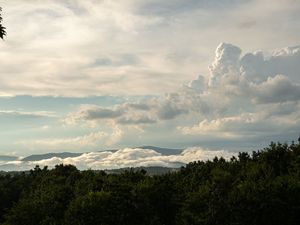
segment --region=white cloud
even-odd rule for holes
[[[120,143],[130,135],[142,142],[155,142],[157,138],[166,138],[195,143],[204,135],[236,137],[246,140],[250,136],[269,137],[276,130],[286,136],[299,131],[299,79],[300,63],[299,31],[300,23],[299,16],[300,2],[292,0],[281,1],[261,0],[243,1],[221,0],[182,1],[132,0],[127,1],[61,0],[29,1],[15,0],[2,2],[4,23],[9,33],[4,42],[0,42],[0,96],[27,95],[84,96],[104,95],[123,96],[157,96],[153,98],[148,97],[136,102],[132,100],[112,107],[100,105],[86,105],[72,113],[64,120],[68,124],[83,124],[87,123],[93,127],[89,134],[77,137],[70,134],[64,134],[72,138],[50,138],[37,140],[36,145],[55,146],[67,144],[72,147],[84,146],[99,140],[105,144]],[[56,115],[39,112],[7,111],[3,109],[0,113],[2,119],[8,116],[42,117],[46,119]],[[39,138],[44,138],[46,133],[53,137],[58,128],[55,123],[48,123],[52,127]],[[135,126],[144,133],[136,135],[136,130],[127,135],[129,128]],[[214,57],[213,51],[217,44],[225,40],[238,45],[222,43],[218,47]],[[271,54],[271,50],[279,46],[297,46],[278,49]],[[24,133],[11,131],[18,134],[17,140],[24,138]],[[69,133],[78,133],[82,126],[74,127],[75,131]],[[16,140],[14,135],[7,143]],[[189,82],[197,74],[202,75]],[[49,121],[38,124],[41,127]],[[209,75],[206,67],[210,64]],[[95,130],[103,129],[104,134]],[[3,133],[10,133],[9,129]]]
[[[234,138],[257,137],[287,132],[289,134],[297,132],[300,128],[298,124],[299,118],[300,90],[300,74],[298,68],[300,60],[299,55],[300,47],[291,47],[276,51],[266,60],[261,52],[241,54],[241,49],[230,44],[223,44],[218,45],[215,59],[210,69],[210,74],[209,85],[205,92],[196,96],[204,102],[208,102],[209,108],[206,114],[202,113],[197,124],[190,126],[178,126],[178,130],[187,135],[197,135],[212,136],[227,138]]]
[[[77,157],[67,158],[64,159],[56,157],[44,160],[27,162],[21,161],[6,162],[0,166],[0,169],[15,170],[21,170],[32,169],[36,165],[53,167],[58,164],[72,164],[82,170],[89,169],[97,169],[101,170],[106,169],[112,169],[128,167],[154,166],[173,167],[179,167],[187,163],[194,161],[201,160],[205,161],[210,160],[217,156],[227,159],[231,158],[235,154],[222,150],[209,150],[196,147],[186,149],[180,154],[169,155],[167,156],[150,149],[141,149],[137,148],[133,149],[129,148],[121,149],[114,152],[107,151],[103,152],[95,152],[85,153]]]
[[[209,68],[211,73],[209,83],[210,86],[218,85],[217,81],[226,74],[235,73],[236,73],[238,69],[240,56],[241,52],[241,49],[231,44],[223,43],[221,43],[217,48],[215,54],[215,60]]]
[[[208,62],[213,55],[212,51],[217,43],[226,40],[244,46],[247,50],[258,49],[266,50],[280,46],[292,45],[297,44],[300,34],[295,27],[299,27],[298,13],[300,6],[298,1],[277,1],[270,6],[270,0],[236,1],[229,0],[215,1],[177,1],[165,2],[153,0],[147,1],[107,1],[79,0],[73,1],[61,0],[29,1],[15,0],[2,2],[4,22],[8,32],[5,42],[0,42],[0,74],[6,75],[0,77],[0,96],[23,95],[53,95],[76,96],[105,95],[145,95],[162,94],[166,92],[173,92],[182,83],[187,81],[195,74],[205,74]],[[284,66],[272,59],[274,68],[284,68],[291,71],[300,68],[290,58],[292,48],[278,57],[281,61],[285,61]],[[291,70],[287,63],[291,63],[295,66]]]
[[[270,136],[284,132],[287,136],[300,130],[299,122],[300,86],[299,76],[295,77],[298,71],[294,71],[298,62],[300,47],[288,48],[276,51],[268,59],[264,57],[262,52],[242,54],[242,50],[234,45],[222,43],[217,47],[215,59],[210,68],[209,80],[200,75],[195,80],[184,86],[176,93],[170,93],[160,97],[150,98],[141,102],[125,103],[117,105],[111,108],[103,108],[99,106],[82,106],[79,111],[69,115],[66,120],[74,124],[79,123],[96,123],[96,127],[104,122],[108,122],[122,126],[143,126],[145,133],[142,135],[147,135],[147,129],[162,123],[174,130],[183,134],[182,139],[186,136],[194,136],[213,137],[233,139],[242,139],[254,137]],[[288,57],[288,67],[284,70],[284,66],[275,69],[268,64],[285,64]],[[287,107],[291,110],[282,110],[281,107]],[[285,71],[285,74],[278,74]]]

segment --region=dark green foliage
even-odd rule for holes
[[[0,6],[0,38],[3,39],[6,34],[6,33],[5,29],[7,28],[3,27],[2,22],[3,19],[1,15],[2,8]]]
[[[288,144],[272,143],[269,147],[261,151],[249,153],[242,153],[228,161],[219,158],[206,162],[192,162],[176,172],[153,176],[147,175],[145,170],[130,169],[118,174],[108,174],[102,171],[78,171],[73,165],[59,165],[52,169],[36,167],[28,173],[23,173],[12,175],[0,175],[0,224],[9,225],[103,225],[242,225],[267,225],[286,224],[293,225],[300,224],[300,144]]]

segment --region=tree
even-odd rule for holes
[[[1,14],[2,9],[0,6],[0,38],[3,39],[6,34],[5,28],[6,30],[6,28],[2,26],[2,19],[3,21]]]

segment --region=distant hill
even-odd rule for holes
[[[162,167],[156,166],[152,166],[154,167],[132,167],[116,169],[98,170],[94,170],[96,173],[101,171],[105,171],[108,174],[121,174],[126,171],[132,170],[136,172],[137,171],[142,170],[142,169],[146,171],[148,175],[162,175],[171,172],[175,172],[180,170],[180,168]],[[0,166],[0,175],[10,174],[12,175],[16,175],[20,174],[24,172],[27,174],[29,173],[29,170],[21,171],[17,171],[11,170],[14,168],[10,166],[12,165],[4,165]],[[182,166],[185,166],[185,164],[182,164]]]
[[[160,153],[163,155],[169,156],[167,155],[174,155],[179,154],[184,150],[182,149],[176,149],[168,148],[164,148],[153,146],[142,146],[137,148],[146,149],[150,149]]]
[[[28,162],[29,161],[36,161],[48,159],[55,157],[61,158],[64,159],[70,157],[76,157],[81,155],[84,153],[75,153],[67,152],[63,152],[61,153],[55,153],[37,154],[28,156],[22,159],[22,161]],[[174,155],[179,154],[184,150],[182,149],[162,148],[161,147],[151,146],[139,146],[141,147],[136,147],[134,148],[148,149],[153,150],[157,152],[167,156],[170,155]],[[1,158],[0,157],[0,161],[12,161],[17,159],[17,157],[13,158],[7,158],[11,156],[0,156],[1,157],[7,157],[6,160],[1,160]],[[119,150],[103,150],[106,151],[108,151],[115,152]]]
[[[171,172],[179,171],[181,169],[179,168],[174,168],[164,167],[160,167],[156,166],[158,167],[141,167],[127,168],[113,169],[109,170],[105,170],[106,173],[111,174],[120,174],[126,171],[133,170],[133,171],[137,171],[142,170],[142,169],[146,171],[148,175],[160,175],[165,174]],[[185,165],[184,163],[183,166]]]
[[[76,153],[65,152],[61,153],[51,153],[41,154],[31,155],[22,159],[22,161],[36,161],[48,159],[55,157],[61,158],[64,159],[70,157],[76,157],[81,155],[84,153]]]
[[[14,156],[12,156],[0,155],[0,161],[14,161],[18,159],[18,157]]]

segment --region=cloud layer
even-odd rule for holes
[[[130,148],[121,149],[114,152],[109,151],[84,153],[81,156],[62,159],[62,158],[55,157],[48,159],[37,161],[31,161],[27,162],[21,161],[16,161],[0,162],[0,170],[27,170],[32,169],[36,165],[53,167],[58,164],[71,164],[82,170],[91,169],[97,170],[112,169],[130,167],[143,167],[156,166],[177,168],[185,164],[193,161],[202,160],[204,161],[213,159],[216,156],[227,159],[231,158],[234,154],[223,150],[214,151],[206,149],[196,148],[197,147],[185,149],[181,154],[177,154],[165,156],[160,153],[150,149]]]
[[[229,0],[196,0],[163,2],[155,0],[140,1],[134,0],[125,1],[63,0],[28,1],[14,0],[1,3],[5,25],[8,33],[5,42],[0,42],[0,96],[29,95],[85,96],[98,95],[155,95],[173,91],[196,74],[206,72],[207,64],[213,56],[213,50],[217,43],[226,40],[243,46],[247,49],[260,49],[267,50],[278,47],[298,44],[300,33],[295,27],[299,27],[299,2],[292,0],[282,1],[260,0],[243,1]],[[244,60],[249,66],[249,62],[256,64],[250,67],[259,78],[262,67],[278,71],[295,73],[295,67],[291,68],[293,49],[287,49],[279,52],[281,64],[274,59],[263,61],[259,53],[247,55]]]

